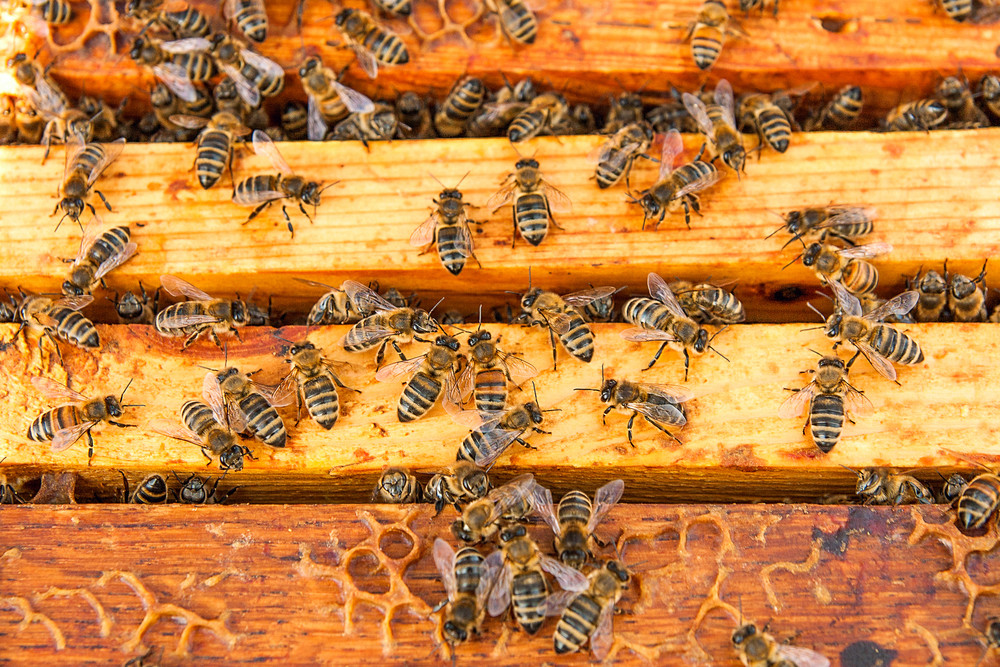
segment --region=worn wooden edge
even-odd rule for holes
[[[150,650],[160,665],[203,663],[354,663],[374,659],[390,664],[440,664],[449,654],[436,642],[434,606],[445,596],[430,553],[435,536],[453,542],[447,528],[455,516],[450,508],[434,519],[431,508],[350,506],[186,507],[0,506],[0,633],[7,658],[15,664],[116,664]],[[941,507],[726,506],[618,505],[597,529],[609,546],[598,551],[606,558],[617,548],[635,575],[613,620],[615,639],[607,663],[739,665],[729,638],[741,619],[768,627],[778,640],[819,651],[837,665],[872,664],[878,656],[894,664],[973,664],[985,654],[980,628],[998,614],[997,586],[981,578],[995,563],[996,525],[981,537],[966,537],[956,530],[952,513]],[[590,654],[553,655],[551,618],[536,636],[511,631],[512,622],[489,619],[480,638],[456,649],[456,663],[584,664],[594,660]],[[539,522],[529,531],[543,550],[551,554],[550,530]],[[995,652],[980,664],[994,664]]]
[[[952,450],[989,466],[997,462],[998,408],[987,388],[997,383],[993,353],[997,324],[923,324],[904,327],[923,346],[926,362],[898,369],[900,387],[877,375],[862,359],[849,378],[873,402],[874,412],[845,425],[844,437],[831,453],[823,455],[801,430],[806,419],[780,420],[776,411],[792,389],[809,381],[799,372],[816,367],[816,351],[827,353],[830,347],[821,332],[796,325],[734,325],[712,343],[730,362],[712,354],[693,358],[687,383],[680,354],[668,350],[650,372],[643,372],[658,345],[625,342],[618,334],[628,325],[595,325],[596,347],[592,363],[580,363],[560,349],[557,371],[552,370],[548,338],[542,330],[499,325],[490,326],[506,351],[519,354],[541,371],[533,381],[542,409],[559,409],[546,415],[541,428],[552,433],[527,436],[535,451],[513,444],[492,469],[499,479],[529,471],[558,491],[567,491],[582,474],[596,484],[620,477],[626,481],[629,501],[728,501],[812,499],[853,492],[854,476],[842,467],[886,466],[915,471],[935,488],[941,484],[939,474],[975,466],[943,450]],[[15,325],[3,325],[0,361],[5,379],[2,397],[8,408],[0,417],[0,457],[6,456],[3,471],[26,478],[53,471],[79,472],[87,499],[109,499],[121,485],[119,468],[139,477],[152,472],[218,474],[196,446],[153,433],[147,425],[155,419],[178,420],[182,402],[200,398],[206,369],[224,365],[224,352],[205,340],[180,354],[180,339],[165,339],[148,326],[101,326],[102,350],[98,353],[62,345],[63,365],[47,343],[40,354],[33,337],[12,341]],[[228,341],[228,363],[247,372],[259,369],[258,382],[277,383],[287,371],[280,357],[287,341],[307,336],[332,359],[352,364],[342,381],[363,393],[341,392],[341,418],[328,432],[307,417],[295,425],[293,408],[281,409],[289,433],[287,447],[278,450],[247,440],[257,460],[246,460],[243,472],[229,474],[227,481],[242,488],[240,498],[257,502],[356,501],[367,499],[385,465],[403,465],[428,475],[449,465],[470,428],[455,423],[439,405],[417,422],[399,423],[395,408],[403,383],[374,381],[374,352],[348,355],[336,345],[349,326],[244,330],[242,343]],[[131,378],[128,401],[146,406],[127,411],[121,420],[141,427],[120,429],[105,425],[95,430],[95,456],[89,462],[84,439],[60,454],[25,438],[31,420],[53,405],[31,387],[32,375],[43,375],[68,384],[85,395],[118,393]],[[626,439],[627,414],[611,413],[602,427],[598,394],[574,391],[600,385],[602,368],[606,377],[685,386],[695,397],[684,405],[688,424],[674,431],[681,445],[639,419],[634,426],[634,449]],[[531,384],[509,400],[521,402],[533,399]],[[415,343],[404,350],[410,356],[423,353]]]
[[[322,292],[294,280],[299,276],[338,286],[345,278],[418,292],[427,304],[447,296],[442,308],[474,313],[481,302],[489,307],[517,301],[503,291],[525,291],[530,268],[535,284],[564,293],[603,283],[625,288],[624,293],[642,294],[650,270],[668,277],[734,282],[751,321],[809,321],[814,316],[805,308],[819,286],[813,272],[794,260],[801,248],[795,243],[782,250],[787,234],[768,235],[781,225],[780,212],[832,203],[862,205],[877,209],[873,240],[892,243],[893,253],[873,261],[880,269],[880,293],[890,297],[921,269],[938,268],[947,257],[950,270],[976,276],[984,260],[1000,252],[1000,207],[990,178],[1000,159],[990,148],[995,129],[924,134],[824,133],[796,135],[786,155],[769,152],[749,163],[742,181],[729,174],[702,197],[702,217],[693,216],[689,231],[680,212],[670,213],[658,229],[642,228],[641,207],[629,202],[624,185],[602,191],[594,184],[592,152],[603,142],[599,137],[543,138],[516,150],[538,156],[543,173],[574,202],[573,213],[557,216],[558,225],[537,248],[520,241],[512,250],[513,221],[509,206],[492,214],[483,207],[519,157],[505,139],[443,140],[372,145],[370,153],[358,144],[284,144],[281,151],[294,169],[313,179],[340,182],[325,192],[312,225],[292,206],[295,236],[290,236],[280,211],[272,209],[244,226],[248,209],[232,204],[228,177],[210,191],[200,189],[191,170],[195,150],[189,145],[130,145],[96,184],[115,210],[102,212],[105,224],[129,224],[140,253],[108,276],[109,288],[119,292],[157,284],[161,273],[173,273],[214,294],[256,291],[259,300],[274,296],[276,309],[305,313]],[[63,169],[62,148],[41,167],[41,149],[29,147],[0,148],[0,173],[14,173],[28,164],[37,170],[37,179],[0,184],[0,237],[9,258],[0,269],[0,287],[55,292],[67,268],[62,259],[76,256],[81,232],[67,220],[57,232],[52,212]],[[425,219],[441,185],[456,183],[468,173],[461,187],[470,208],[476,254],[483,268],[470,260],[459,277],[447,273],[433,251],[422,255],[408,240]],[[260,157],[244,156],[236,165],[236,179],[272,170]],[[633,171],[632,188],[648,188],[656,179],[656,165],[642,160]],[[701,147],[700,137],[688,136],[689,158]]]

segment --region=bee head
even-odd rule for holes
[[[464,521],[460,518],[454,521],[451,526],[451,531],[454,537],[459,540],[466,543],[474,541],[474,537],[471,531]]]
[[[529,168],[538,169],[540,164],[535,159],[531,158],[522,158],[515,164],[515,169],[520,170],[525,168]]]
[[[755,624],[746,624],[736,630],[733,634],[731,639],[733,644],[738,647],[742,645],[746,640],[756,635],[757,631]]]
[[[444,189],[440,194],[440,199],[454,199],[460,201],[464,198],[460,190],[456,189]]]
[[[661,211],[661,205],[651,193],[646,193],[639,201],[640,204],[647,218],[658,216]]]
[[[957,299],[963,299],[973,294],[977,288],[976,284],[969,278],[960,274],[956,274],[952,276],[950,284],[950,290],[952,295]]]
[[[81,197],[64,197],[60,203],[60,207],[64,212],[64,217],[68,217],[75,221],[78,221],[83,212],[85,205]]]
[[[794,235],[798,235],[800,232],[805,221],[803,213],[801,210],[795,210],[790,212],[784,217],[786,226],[788,232]]]
[[[294,356],[295,355],[307,350],[316,350],[315,346],[309,341],[304,341],[294,345],[290,349],[290,354]]]
[[[122,407],[119,401],[115,396],[109,395],[104,398],[104,402],[106,410],[109,416],[116,418],[122,416]]]
[[[356,10],[351,9],[347,8],[340,11],[335,18],[335,24],[339,27],[343,27],[349,19],[353,17]]]
[[[62,285],[62,291],[65,296],[81,296],[85,294],[85,291],[71,280],[66,280]]]
[[[855,492],[859,495],[869,495],[874,493],[882,484],[882,478],[875,469],[865,469],[858,474],[858,479]]]
[[[435,345],[448,348],[456,352],[460,349],[460,344],[458,340],[453,337],[445,335],[440,335],[435,340]]]
[[[941,294],[945,292],[947,288],[947,284],[942,276],[934,270],[930,270],[922,276],[918,284],[919,291],[926,294]]]
[[[303,188],[301,196],[303,203],[314,206],[318,206],[320,203],[320,194],[322,190],[319,182],[309,181]]]
[[[526,527],[521,524],[516,524],[504,529],[500,534],[500,538],[501,542],[506,543],[514,540],[518,538],[526,536]]]
[[[134,41],[130,50],[130,57],[134,60],[138,60],[142,59],[143,53],[147,43],[145,39],[141,37],[137,37]],[[11,67],[11,61],[8,61],[8,67]],[[17,54],[20,56],[24,54]]]
[[[950,503],[960,496],[964,489],[968,486],[968,482],[959,473],[954,473],[946,480],[942,490],[942,494],[945,500]]]
[[[818,363],[818,368],[833,367],[841,370],[845,369],[845,364],[843,360],[837,357],[831,356],[822,357]]]
[[[814,265],[822,249],[822,245],[819,243],[813,243],[802,253],[802,261],[804,266],[810,266]]]
[[[614,379],[608,379],[602,385],[600,397],[602,402],[610,402],[615,391],[618,385],[618,381]]]
[[[531,288],[522,296],[521,303],[522,309],[527,311],[533,308],[538,298],[543,291],[539,288]]]
[[[221,469],[226,470],[231,469],[237,471],[243,470],[243,462],[244,456],[249,455],[249,450],[237,444],[234,444],[221,453],[219,459]]]
[[[745,150],[740,146],[736,146],[723,153],[722,158],[723,162],[737,172],[742,171],[744,167],[745,155]]]
[[[307,78],[312,71],[318,70],[321,66],[319,59],[315,57],[311,57],[303,64],[299,71],[300,77],[303,78]]]
[[[470,347],[474,347],[481,342],[488,341],[492,339],[492,334],[488,331],[480,330],[480,331],[470,334],[469,338],[468,343]]]
[[[457,624],[453,620],[449,620],[444,623],[443,632],[449,643],[455,644],[465,642],[468,638],[468,633],[466,629]]]
[[[541,424],[544,418],[541,410],[536,402],[530,402],[525,404],[525,408],[528,413],[531,420],[534,424]]]
[[[703,353],[708,349],[710,341],[708,331],[703,328],[699,328],[693,347],[694,351],[699,354]]]
[[[249,326],[265,326],[269,323],[270,319],[269,313],[257,305],[251,302],[246,302],[244,312],[245,324]]]
[[[413,330],[418,333],[427,334],[433,333],[437,331],[439,327],[436,321],[428,312],[421,309],[415,309],[412,325]]]
[[[626,583],[630,580],[630,575],[625,567],[621,562],[612,560],[607,563],[607,570],[616,576],[621,582]]]
[[[220,385],[224,383],[231,378],[239,374],[239,370],[234,367],[227,367],[222,370],[216,373],[216,377]]]
[[[19,63],[23,62],[27,62],[28,58],[27,53],[21,52],[15,55],[7,60],[6,64],[8,68],[12,68]]]
[[[843,320],[842,313],[836,312],[827,319],[824,333],[830,338],[835,338],[839,337]]]
[[[490,485],[487,474],[482,470],[478,469],[463,478],[462,483],[463,488],[473,496],[477,498],[485,496],[489,489]]]

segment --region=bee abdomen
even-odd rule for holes
[[[544,620],[544,605],[547,594],[547,586],[542,574],[537,571],[531,571],[514,576],[511,584],[511,597],[513,604],[514,614],[521,626],[530,634],[536,633]]]
[[[235,19],[240,30],[249,38],[257,43],[261,43],[265,41],[267,34],[268,23],[266,14],[256,11],[252,3],[242,3],[242,5],[236,14]]]
[[[844,401],[842,396],[835,394],[819,394],[812,399],[809,417],[810,433],[814,442],[819,449],[825,453],[829,452],[839,442],[845,419]]]
[[[65,428],[83,422],[76,405],[64,405],[50,410],[40,415],[31,423],[28,433],[28,438],[33,441],[44,442],[52,440],[57,432]]]
[[[94,168],[103,158],[105,154],[103,147],[99,144],[87,144],[84,150],[76,157],[73,165],[69,171],[78,170],[84,171],[89,174]]]
[[[537,193],[527,193],[517,197],[514,207],[514,215],[522,238],[531,244],[536,246],[540,244],[547,234],[550,215],[548,203],[545,197]]]
[[[512,38],[517,41],[524,44],[532,44],[535,40],[537,36],[537,21],[532,11],[525,6],[520,0],[514,0],[508,3],[511,13],[508,15],[513,17],[507,24],[507,28]]]
[[[861,110],[863,102],[863,94],[861,88],[857,86],[849,86],[839,91],[827,110],[827,117],[835,126],[844,127],[856,120]]]
[[[210,26],[208,21],[204,14],[189,5],[188,7],[181,11],[165,12],[164,16],[167,22],[173,25],[183,34],[190,37],[206,37],[210,31]]]
[[[537,135],[541,129],[544,122],[544,113],[536,109],[530,109],[521,113],[511,122],[507,132],[509,140],[514,143],[527,140]]]
[[[440,260],[442,264],[448,271],[454,275],[458,275],[464,267],[466,262],[466,257],[458,248],[458,240],[460,237],[460,230],[459,225],[443,225],[438,228],[437,235],[437,249]]]
[[[218,425],[213,412],[208,405],[200,401],[191,400],[185,402],[181,408],[181,418],[185,425],[192,431],[200,436],[202,436],[210,429]]]
[[[475,594],[481,580],[484,558],[474,547],[464,547],[457,552],[454,561],[454,570],[456,582],[456,590],[460,593]]]
[[[98,267],[110,257],[121,252],[130,240],[130,229],[126,226],[120,226],[111,229],[103,233],[93,244],[88,251],[88,258]]]
[[[167,487],[164,479],[161,475],[155,474],[144,479],[136,489],[129,501],[138,504],[158,504],[165,503],[167,499]]]
[[[579,314],[570,315],[569,330],[560,335],[560,340],[569,352],[575,357],[585,362],[590,362],[593,356],[594,348],[594,336],[589,326]]]
[[[590,520],[592,509],[592,504],[588,496],[583,492],[576,490],[572,490],[562,497],[563,498],[559,501],[557,514],[560,525],[565,522],[574,521],[585,524]]]
[[[972,0],[942,0],[942,6],[948,16],[954,20],[959,21],[963,21],[971,14],[973,5]]]
[[[237,196],[242,195],[249,195],[253,193],[265,191],[280,191],[279,179],[274,175],[257,175],[243,180],[236,187]]]
[[[72,11],[69,3],[65,0],[49,0],[42,5],[41,16],[48,23],[54,25],[63,25],[69,22],[72,17]]]
[[[336,422],[339,416],[339,396],[334,383],[326,374],[307,379],[302,385],[302,389],[305,396],[305,402],[310,416],[323,428],[329,430]]]
[[[637,297],[626,302],[622,308],[623,319],[627,322],[643,328],[665,330],[671,319],[669,311],[659,301],[646,297]]]
[[[442,391],[442,383],[427,375],[417,372],[406,385],[400,397],[397,410],[397,415],[400,422],[408,422],[418,419],[426,414],[436,402]]]
[[[691,49],[692,57],[699,69],[705,70],[711,68],[719,57],[722,48],[721,35],[720,31],[714,28],[707,27],[703,27],[699,29],[696,29],[691,39]]]
[[[475,379],[474,396],[477,410],[490,412],[503,410],[506,404],[507,394],[507,380],[502,370],[491,369],[478,372]]]
[[[203,82],[212,78],[215,74],[215,70],[214,61],[204,53],[193,52],[195,53],[185,53],[173,54],[171,58],[172,62],[182,67],[190,80],[194,82]]]
[[[958,518],[962,526],[967,529],[977,529],[982,527],[995,512],[1000,501],[1000,479],[994,475],[980,475],[971,481],[961,494],[958,503]]]
[[[866,294],[874,290],[878,282],[878,272],[874,265],[862,260],[855,259],[849,262],[842,272],[841,281],[846,289],[856,295],[861,295]]]
[[[716,168],[710,163],[699,160],[683,165],[674,171],[673,178],[677,184],[679,189],[685,186],[707,177],[716,172]]]
[[[208,189],[215,185],[220,178],[230,156],[231,143],[229,135],[222,131],[214,129],[206,129],[199,138],[196,160],[196,172],[199,182],[204,189]]]
[[[871,346],[880,354],[892,362],[907,365],[914,364],[924,361],[924,356],[916,340],[890,326],[879,324],[871,339]]]
[[[66,341],[82,347],[96,348],[100,346],[100,339],[97,329],[91,321],[78,312],[69,308],[61,306],[55,306],[49,311],[49,315],[57,322],[56,329],[56,335]]]
[[[266,444],[273,447],[284,447],[286,443],[286,431],[281,417],[262,395],[253,393],[241,398],[238,402],[240,410],[246,415],[248,428],[262,441]]]
[[[576,652],[584,645],[594,630],[602,608],[588,594],[583,594],[576,597],[564,611],[557,625],[554,637],[554,646],[556,653]]]
[[[780,110],[770,109],[766,109],[758,115],[756,120],[759,128],[765,139],[770,146],[778,152],[783,153],[788,149],[791,132],[791,127],[789,121]]]
[[[459,446],[456,459],[460,461],[465,460],[465,461],[476,462],[476,458],[481,455],[481,452],[485,451],[486,442],[484,437],[479,430],[474,430],[467,435]]]
[[[379,62],[388,65],[399,65],[406,64],[409,60],[408,52],[400,37],[383,30],[375,30],[367,34],[363,42]]]

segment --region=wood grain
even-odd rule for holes
[[[103,212],[106,224],[130,224],[140,253],[107,278],[113,291],[135,290],[137,281],[156,286],[160,273],[173,273],[214,294],[246,293],[255,286],[260,299],[273,295],[276,308],[305,313],[321,293],[294,280],[299,275],[337,286],[347,278],[417,291],[429,305],[446,295],[445,307],[473,313],[481,302],[491,306],[512,301],[504,290],[525,291],[530,268],[536,284],[563,293],[601,284],[626,286],[626,293],[644,294],[647,272],[698,280],[734,281],[751,321],[813,321],[804,303],[817,299],[815,274],[795,260],[796,247],[781,248],[788,235],[765,238],[781,224],[776,212],[835,203],[874,206],[878,211],[872,240],[891,242],[895,251],[877,261],[884,295],[896,294],[921,267],[938,267],[947,257],[950,269],[976,276],[985,258],[1000,254],[1000,207],[991,178],[1000,160],[991,148],[993,130],[923,134],[819,133],[797,135],[786,155],[766,153],[740,181],[730,175],[702,197],[704,217],[694,216],[689,231],[680,212],[670,214],[658,230],[642,229],[641,208],[628,202],[624,187],[601,191],[592,182],[593,164],[587,157],[602,140],[597,137],[544,138],[521,150],[535,152],[545,175],[574,201],[574,208],[537,248],[520,240],[513,251],[511,210],[471,209],[479,268],[472,260],[458,277],[448,274],[433,252],[422,255],[408,243],[441,188],[431,175],[450,185],[469,173],[461,187],[467,202],[482,207],[518,158],[506,139],[399,142],[373,146],[370,153],[358,144],[283,144],[282,152],[293,168],[312,179],[340,182],[325,193],[312,225],[292,207],[295,237],[288,234],[281,212],[273,209],[242,227],[249,211],[232,203],[228,179],[209,192],[199,188],[191,171],[192,145],[129,145],[97,184],[115,209]],[[38,177],[22,183],[9,178],[0,183],[0,239],[9,259],[0,266],[0,287],[55,292],[67,268],[60,259],[76,256],[80,232],[70,223],[53,232],[56,218],[50,218],[63,168],[61,149],[42,167],[39,147],[8,147],[0,150],[0,173],[13,173],[31,164]],[[249,155],[236,165],[237,179],[272,170],[262,158]],[[633,188],[647,188],[656,178],[654,163],[634,169]],[[692,136],[686,144],[693,154],[702,141]]]

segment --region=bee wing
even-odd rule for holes
[[[464,211],[460,216],[458,223],[458,231],[455,240],[455,250],[462,256],[467,258],[473,255],[473,239],[468,224],[468,219]]]
[[[555,312],[543,309],[539,311],[545,315],[545,320],[554,332],[561,335],[569,331],[573,318],[570,314],[559,312]]]
[[[227,404],[215,373],[209,371],[203,381],[203,396],[213,411],[219,423],[227,425],[236,432],[244,432],[247,428],[247,421],[242,411],[234,403]]]
[[[260,102],[260,94],[256,87],[242,74],[241,70],[229,63],[219,63],[220,68],[233,82],[241,99],[248,105],[253,108],[259,106]]]
[[[478,429],[491,430],[495,428],[497,423],[503,415],[503,411],[489,412],[483,412],[476,410],[457,410],[449,413],[455,423],[473,429]]]
[[[76,133],[72,133],[66,142],[65,159],[65,163],[63,179],[67,178],[70,172],[71,166],[75,163],[76,159],[85,148],[85,143],[80,135]]]
[[[258,53],[248,49],[241,49],[241,56],[244,62],[265,75],[275,78],[284,77],[284,71],[280,64]]]
[[[26,88],[29,100],[42,114],[57,115],[65,110],[64,98],[50,85],[44,76],[36,76],[34,88]]]
[[[189,326],[205,324],[212,324],[222,321],[218,318],[213,316],[202,314],[178,314],[165,316],[160,323],[166,328],[170,329],[183,328]]]
[[[74,265],[78,265],[86,256],[90,248],[100,235],[103,228],[103,221],[99,215],[94,213],[83,232],[78,253],[74,260]]]
[[[183,296],[195,301],[207,301],[212,300],[211,296],[195,287],[189,283],[179,278],[168,274],[160,275],[160,282],[165,291],[172,296],[176,297]]]
[[[608,159],[612,152],[618,150],[616,138],[618,133],[615,135],[611,136],[601,145],[588,152],[587,157],[588,161],[596,163],[602,162]]]
[[[356,306],[357,310],[362,312],[385,311],[389,311],[396,310],[396,307],[374,291],[366,286],[351,280],[347,280],[342,283],[341,288],[347,295],[351,302]]]
[[[536,484],[532,474],[526,473],[515,478],[504,485],[496,488],[489,492],[488,497],[493,504],[491,512],[490,521],[494,521],[519,506],[524,498],[529,499]]]
[[[639,387],[647,391],[648,393],[660,396],[676,403],[680,403],[688,401],[694,398],[694,393],[687,388],[679,385],[665,384],[658,384],[636,383]]]
[[[255,130],[252,135],[252,141],[255,154],[267,156],[273,167],[280,172],[287,175],[292,173],[291,169],[280,153],[269,135],[259,130]]]
[[[910,311],[916,305],[919,300],[919,292],[915,290],[911,290],[903,293],[891,299],[884,304],[874,309],[863,318],[872,321],[880,321],[890,314],[900,315],[904,315]]]
[[[782,403],[778,410],[778,414],[779,418],[786,419],[796,418],[800,416],[813,397],[818,393],[816,384],[814,382],[793,393]]]
[[[837,251],[841,257],[852,259],[858,259],[871,258],[887,254],[891,252],[894,247],[889,243],[879,242],[842,249]]]
[[[791,662],[799,667],[829,667],[831,663],[829,659],[815,651],[807,648],[783,644],[777,646],[775,657],[779,659],[783,658]]]
[[[659,180],[663,180],[669,175],[673,168],[676,157],[682,153],[684,149],[683,142],[681,135],[676,129],[671,129],[665,136],[661,152],[661,156],[659,172]]]
[[[283,407],[291,404],[295,399],[295,392],[298,386],[293,382],[288,384],[283,380],[276,385],[272,385],[251,381],[251,383],[258,392],[262,394],[269,404],[273,407]]]
[[[154,74],[175,96],[184,101],[189,102],[194,102],[198,99],[198,95],[193,83],[188,77],[184,69],[178,64],[171,62],[167,62],[156,65],[152,69]]]
[[[562,296],[562,299],[568,304],[575,307],[582,307],[587,305],[594,301],[605,298],[614,294],[618,289],[610,286],[602,286],[572,293]]]
[[[590,639],[591,649],[595,657],[599,660],[603,660],[609,652],[613,642],[613,614],[614,604],[610,601],[602,607],[593,633]]]
[[[852,341],[857,348],[866,358],[875,370],[884,377],[891,381],[895,381],[898,376],[891,362],[864,341]]]
[[[849,387],[847,390],[845,398],[845,408],[847,412],[861,416],[870,415],[873,411],[874,407],[871,401],[859,390]]]
[[[199,37],[194,37],[160,43],[161,50],[173,54],[188,53],[202,51],[207,51],[211,49],[211,44],[207,39]]]
[[[561,531],[557,515],[554,509],[552,495],[550,490],[536,483],[529,494],[528,499],[533,511],[541,517],[550,527],[555,535],[559,535]]]
[[[87,187],[90,187],[110,164],[120,155],[126,142],[126,138],[122,137],[112,142],[103,144],[104,154],[100,160],[94,165],[87,179]]]
[[[667,341],[677,341],[678,339],[672,333],[656,329],[632,328],[621,331],[621,335],[623,339],[634,342]]]
[[[59,452],[68,448],[74,443],[87,431],[94,426],[97,422],[90,421],[74,425],[56,432],[51,443],[51,452]]]
[[[457,379],[458,391],[460,396],[463,401],[474,391],[474,383],[476,372],[474,364],[468,364],[459,375]]]
[[[512,573],[509,565],[504,562],[502,552],[498,550],[493,552],[487,559],[488,563],[495,555],[499,557],[492,560],[499,560],[502,565],[500,565],[489,596],[487,606],[488,613],[492,616],[497,616],[503,612],[510,604],[510,585],[512,577]]]
[[[825,221],[816,226],[817,229],[825,228],[838,225],[849,224],[873,219],[877,214],[877,210],[871,207],[849,206],[830,206],[831,212]]]
[[[714,100],[722,109],[724,119],[734,130],[736,127],[734,108],[734,95],[732,87],[727,80],[721,79],[717,84],[714,93]]]
[[[375,105],[371,99],[359,92],[333,79],[332,85],[337,92],[341,100],[349,111],[353,113],[371,113],[375,111]]]
[[[828,283],[834,293],[837,302],[847,316],[861,317],[863,312],[860,302],[857,297],[850,292],[838,281],[831,279]],[[882,309],[885,306],[875,309],[874,313]]]
[[[513,383],[517,386],[530,379],[538,375],[538,369],[530,363],[512,354],[501,353],[501,361],[506,367]]]
[[[434,241],[436,228],[439,217],[438,212],[434,211],[420,226],[417,227],[411,235],[409,242],[412,247],[425,247]]]
[[[506,114],[515,110],[520,111],[527,107],[526,103],[514,101],[516,102],[488,103],[484,107],[483,113],[478,116],[479,121],[483,124],[490,124],[499,120]]]
[[[433,548],[433,556],[434,562],[441,576],[448,599],[452,600],[455,596],[457,588],[454,570],[454,564],[455,552],[451,546],[439,536],[435,540]]]
[[[686,313],[663,278],[657,274],[650,272],[647,277],[647,285],[650,295],[664,304],[674,315],[682,317],[687,317]]]
[[[698,178],[676,191],[674,195],[674,199],[680,199],[689,194],[700,191],[712,186],[721,179],[722,175],[718,170],[714,170]]]
[[[510,177],[500,189],[490,197],[486,204],[486,208],[493,212],[502,207],[511,203],[516,189],[516,180]]]
[[[93,302],[93,296],[89,294],[77,296],[65,296],[56,301],[55,304],[56,305],[68,308],[72,310],[80,310]]]
[[[481,609],[485,608],[487,603],[487,596],[491,593],[497,578],[501,565],[495,557],[492,561],[488,558],[482,562],[482,573],[475,592],[477,605]],[[502,552],[496,551],[492,553],[500,553]]]
[[[135,242],[129,242],[111,255],[103,262],[99,266],[95,272],[94,277],[98,280],[117,267],[123,264],[131,258],[137,251],[138,247]],[[97,236],[96,232],[100,232],[100,225],[95,226],[95,237],[87,243],[86,248],[90,248]],[[81,260],[86,253],[83,243],[81,241],[81,249],[77,259],[77,263]],[[95,214],[94,218],[99,224],[100,220],[99,217]]]
[[[622,479],[617,479],[610,482],[599,489],[595,496],[594,508],[586,528],[589,533],[593,533],[594,530],[608,513],[620,499],[624,490],[624,483]]]
[[[629,410],[633,410],[653,420],[664,424],[680,426],[686,424],[686,417],[681,409],[674,404],[669,404],[661,405],[644,402],[638,402],[636,403],[624,403],[623,407]]]
[[[51,400],[56,400],[83,401],[87,400],[85,396],[56,381],[49,378],[37,376],[32,376],[30,381],[34,389],[43,396]]]
[[[282,192],[274,190],[251,190],[247,188],[237,190],[232,199],[232,201],[238,205],[249,206],[254,206],[266,202],[286,198],[286,194]]]
[[[569,591],[563,590],[551,594],[546,598],[545,603],[544,612],[545,616],[557,616],[562,614],[572,601],[579,593],[575,591]]]
[[[210,121],[210,119],[202,117],[183,114],[172,114],[169,118],[170,121],[175,124],[190,129],[200,129],[205,127]]]
[[[324,139],[328,130],[326,123],[323,118],[315,98],[312,94],[308,94],[307,99],[307,138],[311,141],[320,141]]]
[[[713,124],[708,115],[706,106],[699,98],[689,93],[684,92],[682,96],[683,103],[688,112],[696,122],[703,133],[707,136],[712,136],[713,132]]]
[[[376,379],[383,382],[388,381],[403,375],[411,375],[417,371],[424,362],[426,355],[421,356],[388,364],[380,368],[376,374]]]
[[[572,211],[572,203],[569,197],[564,193],[543,179],[542,180],[542,191],[548,199],[549,208],[556,213],[568,213]]]
[[[378,71],[378,64],[376,59],[372,53],[362,45],[352,41],[351,47],[355,54],[359,65],[366,74],[372,79],[376,79]]]
[[[165,436],[190,442],[196,444],[203,445],[203,440],[187,427],[165,419],[155,419],[148,424],[150,430]]]
[[[390,328],[377,325],[365,324],[356,324],[352,330],[353,333],[346,334],[338,341],[342,347],[346,343],[348,336],[356,336],[360,342],[373,345],[396,334],[395,330]]]
[[[541,560],[540,564],[542,569],[551,573],[563,590],[579,592],[588,588],[588,581],[586,576],[581,572],[547,555],[541,555]]]

